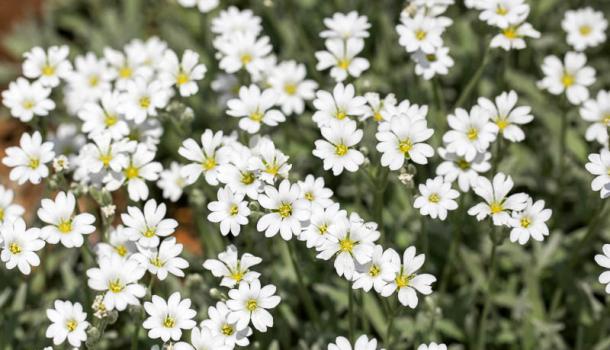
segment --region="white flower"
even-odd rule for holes
[[[142,52],[133,51],[131,50],[126,53],[106,47],[104,50],[104,57],[109,64],[109,70],[115,79],[114,84],[117,89],[124,90],[127,86],[129,81],[131,81],[137,77],[148,79],[154,74],[151,68],[143,64],[144,56]]]
[[[216,334],[209,328],[204,326],[200,328],[195,326],[191,331],[191,338],[190,344],[192,344],[192,347],[184,348],[184,350],[232,350],[233,348],[224,344],[224,340],[222,336]],[[175,348],[175,350],[183,350],[181,349]],[[173,344],[176,346],[181,343],[176,343],[178,344]]]
[[[468,214],[476,217],[480,221],[488,216],[492,217],[494,226],[509,226],[511,216],[511,212],[524,210],[526,208],[528,196],[524,193],[518,193],[507,196],[514,184],[512,178],[500,172],[495,175],[492,182],[484,177],[479,177],[478,181],[473,187],[474,192],[485,201],[474,206],[468,210]]]
[[[478,98],[478,103],[483,109],[485,113],[488,113],[490,119],[495,127],[496,133],[500,133],[506,139],[512,142],[519,142],[525,139],[525,135],[519,126],[531,122],[535,118],[531,114],[531,107],[527,106],[523,106],[515,107],[517,103],[518,97],[515,91],[511,91],[502,93],[495,98],[495,103],[488,99],[483,97]]]
[[[567,41],[576,51],[583,51],[589,47],[595,47],[606,42],[606,31],[608,26],[608,22],[601,11],[596,11],[590,7],[578,9],[566,11],[563,19],[561,25],[563,29],[567,34]]]
[[[318,249],[320,252],[317,257],[324,260],[328,260],[335,256],[334,266],[336,271],[339,276],[345,276],[346,279],[351,280],[354,276],[356,264],[365,264],[370,261],[375,247],[374,242],[379,238],[380,234],[376,229],[376,224],[365,223],[357,214],[352,214],[349,220],[339,220],[328,227],[328,233],[327,238]]]
[[[24,76],[30,79],[37,79],[44,87],[54,87],[60,84],[60,79],[67,79],[72,69],[72,66],[68,59],[69,49],[65,44],[61,46],[51,46],[46,51],[40,47],[35,47],[24,54],[23,71]]]
[[[10,222],[4,222],[0,227],[0,246],[2,249],[0,253],[1,260],[6,263],[6,268],[10,270],[16,267],[24,274],[27,275],[31,272],[31,266],[40,266],[40,259],[35,252],[43,248],[46,243],[40,237],[40,230],[37,228],[31,228],[26,230],[26,225],[23,219],[20,217]]]
[[[146,290],[144,286],[137,283],[143,276],[146,270],[139,265],[135,260],[129,259],[125,259],[117,253],[112,255],[100,258],[98,262],[99,267],[92,268],[87,270],[88,282],[88,286],[92,289],[104,293],[103,303],[109,311],[113,309],[120,311],[126,310],[128,305],[139,305],[138,298],[142,298],[146,294]]]
[[[381,295],[387,297],[391,295],[397,290],[398,292],[398,298],[401,304],[408,307],[413,308],[417,307],[418,301],[417,292],[426,295],[432,294],[431,284],[435,282],[436,278],[430,274],[418,274],[415,272],[421,268],[425,260],[424,254],[416,255],[416,248],[412,246],[406,249],[403,255],[403,259],[402,264],[392,280],[382,290]]]
[[[57,173],[64,171],[68,171],[70,168],[70,164],[69,160],[66,156],[62,154],[54,158],[52,164],[54,171]]]
[[[255,155],[250,159],[249,164],[252,170],[258,171],[259,178],[269,184],[274,184],[277,179],[282,178],[287,178],[292,165],[288,163],[289,157],[276,148],[272,141],[267,138],[260,138],[254,147],[251,147]]]
[[[411,3],[418,6],[418,10],[423,8],[429,12],[432,16],[437,16],[445,12],[449,6],[454,4],[454,0],[412,0]],[[468,2],[468,0],[465,1]]]
[[[240,118],[239,127],[251,134],[257,133],[260,129],[262,123],[271,126],[276,126],[280,122],[285,121],[285,116],[279,111],[275,109],[271,109],[277,101],[277,96],[274,90],[270,89],[266,89],[261,92],[260,88],[255,85],[242,86],[239,91],[239,98],[232,99],[227,102],[228,108],[227,114],[231,116]]]
[[[77,205],[75,196],[70,192],[60,192],[56,195],[55,200],[47,199],[42,199],[40,208],[37,213],[40,220],[48,225],[43,227],[41,231],[41,235],[48,243],[55,244],[59,242],[67,248],[78,247],[82,246],[84,242],[83,235],[87,235],[93,233],[97,227],[94,226],[95,218],[93,215],[88,213],[74,214]]]
[[[323,160],[323,165],[325,170],[332,170],[334,175],[336,176],[342,173],[344,169],[350,172],[355,172],[364,161],[364,156],[360,151],[353,148],[362,140],[363,135],[363,131],[357,128],[356,122],[349,120],[337,120],[333,119],[326,125],[320,128],[324,140],[316,140],[315,143],[316,148],[312,151],[313,155]]]
[[[134,254],[132,258],[145,268],[152,274],[156,275],[157,278],[162,281],[167,277],[168,273],[180,277],[184,277],[184,272],[181,270],[188,268],[189,265],[187,261],[179,256],[183,249],[183,245],[176,242],[176,238],[172,237],[162,241],[158,249],[156,248],[145,248],[139,245],[138,248],[139,252]]]
[[[598,265],[606,269],[610,269],[610,244],[604,244],[602,248],[603,250],[603,254],[598,254],[595,256],[595,260]],[[607,294],[610,294],[610,271],[605,271],[601,273],[598,279],[600,283],[605,284],[606,286],[605,290]]]
[[[311,215],[308,226],[304,227],[302,233],[297,237],[301,240],[306,241],[307,248],[320,248],[328,237],[327,235],[328,229],[333,223],[347,220],[347,213],[345,210],[341,210],[338,203],[334,203],[325,208],[319,205],[314,204],[311,208]]]
[[[324,25],[328,28],[320,33],[320,37],[324,38],[343,39],[345,40],[351,38],[365,38],[369,36],[368,30],[371,26],[366,16],[360,16],[357,11],[352,11],[346,14],[337,12],[330,18],[324,18]]]
[[[367,101],[366,112],[362,116],[361,120],[365,120],[371,117],[377,122],[380,122],[388,120],[392,117],[390,109],[396,105],[396,99],[394,94],[389,94],[385,96],[385,98],[381,99],[379,93],[369,92],[364,95]]]
[[[86,330],[89,324],[86,320],[87,315],[83,310],[81,303],[73,303],[69,301],[55,300],[54,305],[54,309],[46,309],[47,318],[53,323],[46,329],[46,337],[53,339],[54,346],[64,343],[66,339],[71,346],[79,348],[82,342],[85,342],[87,338]]]
[[[318,62],[315,68],[320,71],[325,70],[332,67],[330,74],[337,82],[344,81],[348,76],[355,77],[359,77],[362,73],[370,67],[368,60],[360,57],[355,57],[364,49],[364,40],[357,38],[350,38],[346,40],[336,39],[329,39],[325,41],[326,51],[319,51],[315,53]]]
[[[269,42],[269,38],[264,36],[257,39],[256,34],[251,32],[237,32],[228,37],[219,37],[214,41],[214,45],[218,52],[221,58],[219,63],[219,67],[228,73],[234,73],[244,68],[251,74],[255,74],[260,71],[265,62],[264,61],[267,55],[271,53],[272,48]]]
[[[371,261],[365,264],[356,266],[356,270],[358,273],[353,284],[353,289],[362,289],[366,292],[370,291],[372,288],[380,294],[383,288],[395,275],[398,271],[400,264],[400,257],[396,251],[390,248],[384,251],[382,246],[376,244],[371,257]]]
[[[208,316],[209,318],[201,322],[201,326],[210,329],[213,335],[221,337],[223,340],[224,345],[232,349],[236,346],[245,347],[249,345],[248,335],[249,337],[252,333],[252,329],[248,327],[240,329],[235,324],[228,321],[228,316],[231,311],[224,302],[217,302],[215,306],[210,306],[208,309]]]
[[[143,211],[137,207],[127,206],[127,213],[122,213],[121,218],[125,226],[125,232],[132,241],[136,241],[144,247],[156,247],[159,243],[159,237],[164,237],[173,233],[178,224],[177,220],[171,219],[165,219],[166,207],[164,203],[157,204],[156,200],[152,199],[146,202]]]
[[[248,202],[244,200],[244,194],[240,193],[233,193],[230,188],[227,187],[223,188],[219,188],[217,194],[217,201],[210,202],[207,207],[211,212],[207,217],[210,222],[220,223],[221,234],[225,236],[230,233],[235,236],[239,235],[242,225],[247,225],[249,221],[248,218],[251,212],[248,206]]]
[[[157,109],[162,109],[167,105],[171,92],[164,84],[156,80],[149,82],[146,80],[138,77],[135,80],[127,82],[125,91],[121,96],[121,103],[118,110],[125,115],[126,119],[131,120],[138,124],[144,122],[148,116],[157,116]]]
[[[273,327],[273,318],[268,309],[274,308],[280,303],[281,298],[275,294],[277,288],[273,285],[267,285],[261,288],[260,281],[257,279],[249,283],[245,282],[240,283],[238,289],[233,289],[228,292],[229,299],[226,303],[231,311],[226,319],[231,323],[235,323],[238,329],[246,328],[251,323],[259,332],[266,332],[268,327]]]
[[[181,170],[181,175],[187,180],[187,184],[193,184],[203,173],[207,183],[214,186],[218,185],[218,171],[220,166],[228,161],[227,150],[223,146],[223,135],[222,131],[214,132],[207,128],[201,136],[201,146],[194,140],[189,138],[184,141],[178,151],[179,154],[193,163],[184,166]]]
[[[471,162],[478,153],[485,152],[496,138],[497,126],[490,122],[490,114],[478,105],[474,105],[469,112],[461,108],[457,108],[454,113],[449,115],[447,119],[451,130],[447,131],[443,136],[443,141],[446,145],[447,152],[453,152]]]
[[[75,104],[73,109],[77,109],[85,103],[89,101],[94,101],[98,99],[105,93],[111,90],[111,82],[114,77],[112,70],[108,69],[107,61],[98,57],[94,53],[90,52],[83,56],[78,56],[75,60],[75,70],[72,71],[68,79],[69,85],[68,90],[72,93]]]
[[[469,162],[468,161],[454,153],[448,152],[443,148],[438,148],[437,152],[444,161],[436,168],[436,174],[443,176],[445,181],[449,182],[453,182],[457,180],[459,189],[463,192],[468,192],[471,187],[475,186],[481,173],[487,172],[491,168],[491,164],[489,161],[491,158],[491,153],[487,152],[483,153],[477,153],[473,160]]]
[[[93,139],[102,134],[108,133],[113,140],[120,140],[129,134],[129,130],[128,125],[121,114],[117,111],[120,104],[120,93],[116,92],[105,92],[100,101],[92,102],[88,102],[78,111],[78,116],[83,122],[82,131],[88,134],[89,138]]]
[[[479,16],[480,19],[486,22],[490,25],[502,28],[522,22],[527,16],[529,14],[530,8],[523,0],[488,0],[484,1],[480,1],[480,8],[481,12]]]
[[[424,51],[420,50],[415,51],[412,55],[412,57],[416,64],[415,69],[415,73],[428,81],[437,75],[444,75],[448,74],[449,70],[454,64],[454,60],[449,55],[449,47],[440,46],[442,47],[435,48],[433,52],[429,53],[425,53]]]
[[[123,169],[122,173],[115,174],[107,179],[107,189],[114,191],[118,189],[122,184],[126,183],[129,196],[130,199],[134,201],[146,200],[149,195],[149,189],[146,181],[157,181],[162,168],[161,163],[153,161],[155,154],[146,144],[139,143],[133,154],[120,160],[122,162],[121,167]]]
[[[239,259],[237,249],[234,245],[229,245],[226,250],[218,255],[218,259],[208,259],[203,263],[203,267],[211,272],[216,277],[222,277],[221,286],[232,288],[242,281],[251,282],[257,279],[260,275],[258,272],[250,271],[250,267],[254,266],[260,263],[262,259],[246,252]]]
[[[22,134],[19,147],[14,146],[6,149],[6,155],[2,160],[3,164],[12,168],[9,177],[12,181],[17,181],[20,186],[28,181],[34,184],[40,183],[42,179],[48,177],[49,170],[46,164],[52,161],[55,156],[53,149],[54,145],[50,142],[42,142],[42,135],[37,131],[31,135],[26,133]]]
[[[434,54],[437,48],[443,47],[443,41],[441,36],[445,29],[446,25],[452,23],[442,23],[447,20],[445,17],[434,17],[428,16],[421,11],[412,17],[406,16],[401,16],[401,24],[397,25],[396,29],[399,35],[399,44],[406,48],[407,52],[412,53],[420,50],[427,54]]]
[[[115,214],[116,210],[116,206],[112,204],[110,204],[100,208],[102,214],[105,218],[109,218]]]
[[[435,131],[427,127],[427,123],[425,119],[413,119],[407,115],[401,114],[393,117],[387,122],[383,122],[379,127],[376,137],[379,142],[376,147],[379,152],[382,152],[381,165],[388,167],[392,170],[399,170],[404,164],[405,160],[411,160],[415,163],[420,164],[427,164],[427,158],[432,157],[434,153],[434,149],[429,145],[424,142],[430,138]]]
[[[589,141],[595,140],[603,145],[608,145],[609,135],[608,131],[610,127],[610,91],[600,90],[597,95],[596,99],[591,99],[584,102],[580,109],[580,115],[583,120],[593,123],[588,128],[584,137]]]
[[[437,217],[441,220],[445,220],[447,216],[447,211],[458,209],[457,201],[453,200],[459,197],[459,192],[451,188],[451,182],[445,182],[442,176],[438,176],[433,179],[428,179],[425,184],[420,184],[419,189],[420,195],[415,198],[413,207],[420,209],[420,213],[423,215],[428,215],[435,220]]]
[[[366,335],[361,335],[356,341],[353,347],[352,346],[347,338],[340,336],[335,339],[335,343],[329,344],[327,350],[377,350],[377,340],[374,338],[369,339]],[[384,350],[383,348],[379,350]]]
[[[238,153],[238,150],[233,150],[232,156],[238,160],[233,164],[225,164],[219,168],[219,174],[218,178],[220,182],[226,184],[235,193],[240,193],[245,194],[252,199],[257,199],[262,186],[262,182],[255,174],[254,170],[250,169],[249,160],[252,154]],[[249,149],[245,148],[243,152],[249,152]]]
[[[282,112],[287,115],[293,114],[299,114],[303,113],[306,101],[312,100],[315,95],[315,89],[319,86],[315,81],[306,79],[306,69],[304,64],[299,64],[294,61],[281,62],[281,63],[273,69],[269,78],[269,83],[278,96],[277,104],[281,107]]]
[[[220,12],[218,16],[212,20],[212,24],[211,29],[213,33],[222,36],[231,36],[237,33],[251,33],[255,36],[259,34],[262,29],[260,17],[254,15],[252,10],[248,9],[241,10],[234,6],[232,6],[227,9]]]
[[[264,215],[257,221],[257,231],[264,232],[266,237],[273,237],[279,232],[282,238],[287,241],[291,239],[293,235],[298,236],[301,231],[301,222],[306,221],[309,217],[309,206],[306,200],[300,198],[300,189],[298,184],[290,184],[289,180],[283,180],[277,189],[272,186],[265,186],[264,191],[258,198],[259,204],[264,208],[273,212]]]
[[[199,54],[191,50],[186,50],[183,55],[181,61],[172,50],[167,50],[162,60],[161,66],[160,81],[169,86],[177,86],[181,96],[190,96],[196,94],[198,90],[197,81],[203,79],[207,70],[204,64],[199,64]]]
[[[514,24],[501,28],[501,32],[492,38],[490,45],[493,49],[499,47],[507,51],[512,49],[519,50],[523,49],[527,46],[524,38],[528,37],[533,38],[540,38],[540,32],[534,29],[532,25],[526,22],[518,24]]]
[[[324,208],[328,207],[334,203],[331,198],[333,194],[333,191],[325,187],[325,183],[323,177],[313,177],[315,176],[310,174],[306,176],[304,181],[299,181],[298,184],[301,192],[299,197],[305,199],[309,202],[312,207],[315,205],[322,206],[320,207]]]
[[[524,245],[529,240],[530,236],[537,241],[542,241],[544,237],[549,235],[549,230],[546,223],[550,218],[553,210],[544,208],[545,203],[542,199],[535,202],[530,198],[527,199],[527,205],[523,211],[513,213],[510,223],[512,229],[510,233],[510,241]]]
[[[610,151],[607,149],[601,149],[600,153],[595,153],[588,155],[589,162],[585,166],[586,168],[591,174],[596,176],[592,182],[591,187],[593,191],[600,191],[601,198],[606,198],[610,197]]]
[[[125,232],[123,225],[119,225],[110,231],[108,242],[101,242],[95,245],[95,251],[99,259],[106,257],[110,257],[114,255],[117,255],[123,258],[128,258],[137,251],[137,247],[135,243],[129,240],[129,236]]]
[[[575,105],[580,104],[589,98],[589,92],[587,88],[595,82],[596,70],[586,65],[588,59],[583,53],[569,52],[565,55],[563,63],[557,56],[548,56],[544,59],[542,70],[545,75],[544,79],[538,82],[539,87],[547,90],[554,95],[559,95],[565,92],[569,102]]]
[[[192,7],[197,6],[197,7],[201,13],[207,13],[211,11],[216,8],[219,4],[221,0],[178,0],[178,3],[183,6],[188,8]],[[201,350],[198,347],[197,350]]]
[[[191,329],[196,326],[196,322],[192,319],[196,316],[196,312],[191,307],[191,301],[189,298],[181,299],[180,292],[175,292],[168,298],[167,302],[162,298],[156,295],[152,295],[152,302],[145,302],[144,307],[149,317],[143,322],[143,327],[149,330],[148,335],[151,339],[155,339],[159,338],[165,342],[172,340],[176,341],[180,339],[182,334],[182,329]]]
[[[356,117],[364,115],[367,111],[366,105],[367,101],[363,96],[355,96],[355,87],[351,84],[344,85],[340,83],[334,86],[332,94],[326,91],[320,90],[316,92],[316,98],[313,102],[316,110],[312,118],[320,127],[327,125],[331,120],[335,119],[342,120],[351,117]]]
[[[173,202],[175,202],[179,200],[183,193],[184,187],[186,186],[187,182],[186,178],[181,174],[183,166],[181,166],[178,162],[172,161],[169,168],[163,170],[159,175],[159,179],[157,182],[158,187],[163,190],[162,194],[163,198],[167,199]]]
[[[447,346],[444,344],[438,344],[434,342],[427,344],[422,344],[416,349],[419,350],[447,350]]]
[[[14,193],[12,190],[0,185],[0,225],[6,222],[11,222],[16,219],[22,217],[25,211],[21,205],[13,203],[14,197]]]
[[[10,111],[12,116],[19,119],[23,122],[28,122],[35,116],[47,116],[51,110],[55,109],[55,104],[50,98],[51,89],[44,87],[41,83],[37,82],[29,83],[25,78],[18,78],[16,81],[9,84],[9,89],[2,92],[3,103]]]

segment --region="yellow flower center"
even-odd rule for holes
[[[120,255],[122,257],[124,257],[128,252],[128,251],[125,245],[120,245],[114,248],[118,255]]]
[[[122,291],[124,287],[119,279],[117,279],[113,281],[110,281],[108,288],[112,293],[118,293]]]
[[[507,14],[508,13],[508,9],[505,7],[499,4],[496,9],[496,14],[503,16]]]
[[[512,40],[518,38],[518,36],[516,28],[513,26],[509,26],[503,30],[503,35],[507,38]]]
[[[413,144],[411,140],[410,139],[406,139],[401,141],[400,140],[398,147],[401,153],[407,154],[413,147]]]
[[[286,203],[282,203],[277,210],[277,211],[282,218],[286,218],[292,215],[292,207],[290,204]]]
[[[340,251],[343,252],[352,252],[353,248],[354,248],[355,242],[350,239],[346,237],[347,238],[344,238],[339,241]]]
[[[266,168],[265,172],[274,176],[278,174],[280,166],[276,164],[269,164],[271,165],[267,165]]]
[[[419,29],[415,32],[415,36],[418,41],[421,41],[425,39],[427,35],[428,34],[424,31],[420,29]]]
[[[40,165],[40,160],[37,158],[29,158],[28,165],[28,167],[34,170],[37,169]]]
[[[237,282],[239,282],[243,279],[244,275],[245,274],[241,271],[237,270],[235,271],[231,271],[230,278]]]
[[[522,217],[520,221],[520,225],[524,228],[528,228],[530,226],[531,222],[530,218],[526,217]]]
[[[350,64],[350,60],[346,58],[345,58],[338,60],[338,67],[344,70],[347,70]]]
[[[248,53],[241,55],[240,59],[242,64],[245,65],[249,64],[252,60],[252,56]]]
[[[60,232],[61,233],[66,234],[72,231],[72,221],[70,220],[61,220],[59,224],[58,223],[57,228]]]
[[[45,64],[42,69],[42,75],[45,76],[52,76],[55,72],[55,68],[52,66],[48,64]]]
[[[163,322],[163,326],[166,328],[174,328],[176,323],[175,319],[169,315],[166,315]]]
[[[252,299],[248,299],[246,303],[246,309],[251,312],[257,309],[258,305],[256,300]]]
[[[229,210],[229,212],[231,216],[235,216],[239,213],[239,209],[237,205],[236,204],[232,204]]]
[[[5,215],[5,210],[4,208],[0,208],[0,221],[1,223],[4,219]]]
[[[234,333],[234,329],[231,325],[227,324],[223,324],[221,328],[221,333],[226,336],[230,336]]]
[[[241,182],[246,185],[250,185],[251,184],[255,181],[255,177],[253,173],[251,172],[246,172],[241,174]]]
[[[254,121],[259,123],[261,122],[263,118],[263,114],[258,111],[255,112],[251,114],[250,114],[249,118]]]
[[[375,265],[372,265],[369,270],[369,275],[373,277],[374,277],[378,276],[381,270],[380,270],[379,266]]]
[[[501,132],[509,125],[510,125],[510,122],[508,120],[504,119],[498,119],[496,122],[496,124]]]
[[[118,118],[116,115],[108,114],[107,114],[104,119],[104,123],[106,127],[110,127],[114,125],[118,122]]]
[[[346,118],[347,117],[347,113],[345,111],[341,110],[337,110],[335,117],[339,120],[342,120]]]
[[[212,169],[217,165],[216,161],[214,157],[206,157],[204,161],[201,164],[203,169],[207,171],[211,170]]]
[[[470,140],[474,140],[478,138],[478,130],[475,128],[470,128],[467,132],[467,138]]]
[[[398,289],[409,286],[410,280],[415,276],[409,275],[405,275],[401,273],[395,278],[395,282],[398,288]]]
[[[502,204],[503,203],[494,201],[490,205],[490,210],[492,214],[496,214],[502,212],[504,209]]]
[[[426,56],[426,60],[429,62],[433,62],[437,61],[437,56],[434,54],[427,54]]]
[[[105,155],[101,155],[99,159],[103,164],[104,167],[108,167],[110,162],[112,159],[112,155],[110,154],[103,154]]]
[[[581,34],[583,36],[587,36],[591,33],[592,29],[589,25],[584,25],[579,28],[580,35]]]
[[[15,242],[13,242],[9,244],[9,250],[11,254],[15,255],[21,253],[22,249],[21,249],[20,245]]]
[[[457,162],[458,167],[463,170],[469,169],[470,167],[470,163],[464,159],[459,159]]]
[[[429,202],[433,203],[437,203],[439,202],[441,198],[440,197],[437,193],[432,193],[428,198]]]
[[[69,332],[73,332],[77,327],[77,322],[74,320],[72,319],[66,322],[66,327]]]
[[[188,75],[183,72],[180,72],[177,76],[176,80],[176,84],[179,86],[180,86],[188,82],[189,80],[189,79]]]
[[[313,201],[314,199],[314,194],[311,192],[306,192],[304,195],[305,199],[309,201]]]
[[[604,116],[601,121],[603,125],[610,126],[610,113],[609,113],[605,115]]]
[[[22,107],[27,110],[28,110],[32,109],[35,105],[33,101],[31,100],[24,100],[22,103]]]
[[[348,147],[344,144],[343,145],[342,143],[335,146],[335,151],[336,155],[340,156],[344,156],[348,151]]]
[[[284,92],[285,90],[286,94],[291,95],[291,96],[296,94],[297,89],[297,85],[293,83],[288,83],[284,85]]]
[[[149,97],[147,96],[146,96],[139,99],[139,104],[141,108],[146,109],[150,106],[151,102]]]
[[[118,73],[120,77],[121,78],[125,79],[131,77],[133,72],[131,68],[127,66],[125,66],[120,68]]]
[[[379,122],[383,120],[383,117],[381,113],[377,111],[377,112],[374,113],[373,117],[375,121]]]
[[[155,229],[153,228],[147,228],[142,234],[144,237],[149,238],[153,237],[156,233]]]
[[[93,75],[89,77],[89,85],[92,87],[96,87],[99,83],[100,79],[99,76],[95,75]]]
[[[139,169],[131,164],[124,170],[124,173],[127,179],[130,180],[131,180],[138,177],[139,175]]]
[[[154,257],[149,260],[152,265],[159,268],[164,266],[164,262],[158,257]]]
[[[327,231],[328,229],[328,225],[325,223],[323,224],[322,225],[318,227],[318,230],[320,235],[324,235]]]
[[[561,81],[564,87],[567,88],[573,85],[574,83],[574,76],[568,73],[564,73],[561,79]]]

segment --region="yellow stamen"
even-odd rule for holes
[[[429,62],[433,62],[437,61],[437,56],[434,54],[427,54],[426,56],[426,60]]]
[[[510,122],[508,120],[504,119],[498,119],[496,122],[496,124],[501,132],[509,125],[510,125]]]
[[[343,110],[338,110],[335,115],[338,120],[342,120],[346,118],[347,116],[346,112],[342,111]]]
[[[241,271],[237,270],[238,271],[232,271],[230,275],[230,278],[237,282],[239,282],[243,279],[244,275],[245,274]]]
[[[246,54],[241,55],[240,59],[242,64],[245,65],[249,64],[252,60],[252,56],[250,54],[246,53]]]
[[[37,158],[30,158],[28,162],[28,166],[29,168],[34,170],[38,168],[40,165],[40,160]]]
[[[567,88],[573,85],[574,83],[574,76],[566,72],[563,76],[562,75],[561,81],[565,88]]]
[[[103,166],[107,168],[108,167],[110,162],[112,159],[112,155],[110,154],[104,154],[106,155],[101,155],[99,159],[103,164]]]
[[[344,59],[340,59],[338,63],[338,67],[344,70],[347,70],[350,64],[350,60],[346,58],[342,58]]]
[[[474,140],[478,138],[478,130],[475,128],[470,128],[467,132],[467,138],[470,140]]]
[[[432,193],[428,198],[429,202],[433,203],[437,203],[439,202],[441,198],[440,197],[437,193]]]
[[[257,301],[253,299],[249,299],[246,303],[246,309],[251,312],[256,310],[258,306]]]
[[[127,66],[121,67],[118,73],[121,78],[125,79],[131,77],[133,72],[131,68]]]
[[[501,5],[498,5],[496,9],[496,14],[503,16],[507,14],[508,13],[508,9]]]
[[[55,68],[52,66],[48,64],[45,64],[42,69],[42,75],[45,76],[52,76],[55,72]]]
[[[149,260],[152,265],[159,268],[164,266],[164,262],[158,257],[155,257]]]
[[[458,167],[462,169],[463,170],[469,169],[471,164],[464,159],[460,159],[456,162],[458,166]]]
[[[378,122],[382,121],[383,119],[383,117],[381,113],[379,112],[375,112],[373,116],[374,120]]]
[[[66,327],[69,332],[73,332],[77,327],[77,322],[74,320],[70,320],[66,322]]]
[[[589,25],[584,25],[579,28],[580,35],[581,34],[583,36],[587,36],[591,33],[592,29]]]
[[[503,35],[507,38],[511,40],[516,39],[519,37],[516,29],[514,26],[509,26],[503,30]]]
[[[530,226],[531,222],[530,218],[526,217],[522,217],[520,221],[520,225],[524,228],[528,228]]]
[[[318,227],[318,231],[320,235],[324,235],[327,231],[328,229],[328,225],[325,223]]]
[[[251,184],[255,181],[255,177],[253,173],[251,172],[246,172],[241,174],[241,182],[246,185],[250,185]]]
[[[139,99],[139,104],[141,108],[146,109],[150,106],[151,102],[149,97],[147,96],[146,96]]]
[[[230,336],[234,333],[234,329],[231,325],[227,324],[223,324],[221,328],[221,333],[226,336]]]
[[[125,178],[126,176],[127,180],[131,180],[138,177],[139,175],[139,169],[131,164],[124,170]]]
[[[297,88],[296,84],[292,83],[288,83],[284,85],[284,92],[285,90],[286,94],[291,95],[291,96],[296,94]]]
[[[277,211],[282,218],[286,218],[292,215],[292,207],[290,204],[286,203],[282,203],[277,210]]]
[[[490,210],[492,214],[496,214],[501,212],[504,210],[503,206],[501,202],[495,202],[495,201],[490,204]]]
[[[202,168],[206,171],[208,171],[212,169],[217,165],[216,161],[214,157],[206,157],[204,161],[202,163]]]
[[[269,174],[274,176],[277,175],[279,170],[280,166],[276,164],[269,164],[271,165],[267,165],[265,172]]]
[[[96,87],[99,83],[100,79],[99,76],[95,75],[93,75],[89,77],[89,85],[92,87]]]
[[[10,253],[14,255],[18,254],[22,252],[20,245],[15,242],[13,242],[9,244],[9,249]]]
[[[176,323],[174,318],[169,315],[166,315],[163,322],[163,326],[166,328],[174,328]]]
[[[176,82],[177,85],[180,86],[188,82],[189,80],[189,79],[188,75],[183,72],[182,72],[177,75]]]
[[[405,275],[401,273],[395,278],[395,282],[398,288],[398,289],[409,286],[410,280],[415,276],[409,275]]]
[[[255,112],[251,114],[250,114],[249,118],[254,121],[259,123],[261,122],[263,118],[263,114],[258,111]]]
[[[604,116],[601,121],[602,123],[603,124],[610,127],[610,113],[609,113],[605,115]]]
[[[420,29],[415,32],[415,36],[418,41],[421,41],[425,39],[428,33]]]
[[[239,209],[237,205],[236,204],[232,204],[229,210],[229,212],[231,216],[235,216],[239,213]]]
[[[22,103],[22,107],[27,110],[28,110],[32,109],[35,105],[33,101],[29,100],[24,100]]]
[[[122,291],[124,287],[120,281],[121,280],[117,279],[113,281],[110,281],[108,288],[111,292],[116,293],[118,293]]]
[[[335,151],[336,155],[340,156],[344,156],[348,151],[349,149],[346,145],[341,143],[341,144],[335,146]]]
[[[379,267],[376,265],[372,265],[369,270],[369,275],[373,277],[374,277],[378,276],[381,271]]]
[[[0,208],[0,221],[1,223],[4,219],[5,215],[5,210],[4,208]]]
[[[401,153],[407,154],[413,147],[412,141],[410,139],[407,139],[400,141],[398,147]]]
[[[57,229],[58,229],[60,233],[66,234],[72,231],[72,221],[70,220],[61,220],[59,224],[57,225]]]
[[[343,252],[352,252],[353,248],[354,248],[355,242],[351,240],[348,238],[344,238],[339,241],[340,251]]]
[[[128,252],[127,247],[126,249],[125,245],[120,245],[116,247],[115,248],[116,253],[122,257],[124,257]]]
[[[116,115],[108,114],[106,114],[104,119],[104,123],[106,127],[110,127],[114,125],[118,122],[118,118]]]
[[[147,228],[142,234],[144,237],[149,238],[153,237],[156,233],[155,229],[153,228]]]
[[[312,192],[306,192],[304,195],[305,199],[309,200],[307,201],[312,201],[314,200],[314,196]]]

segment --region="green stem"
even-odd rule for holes
[[[563,188],[564,183],[564,179],[567,175],[565,172],[566,149],[567,147],[567,136],[568,112],[561,114],[560,134],[559,147],[559,154],[557,174],[557,186],[555,202],[555,209],[556,207],[559,211],[563,205],[563,199],[562,194],[564,193]],[[563,105],[567,105],[565,102]]]
[[[310,295],[306,286],[301,272],[297,265],[295,250],[293,246],[295,244],[292,240],[290,241],[285,241],[288,247],[291,263],[294,271],[297,278],[298,288],[298,292],[300,297],[304,304],[305,310],[311,320],[315,323],[317,328],[320,324],[319,315],[315,308],[314,302]]]
[[[354,295],[352,285],[350,281],[347,281],[348,304],[348,309],[349,331],[349,336],[350,342],[354,343],[355,323],[354,312],[353,308],[354,300]]]
[[[384,198],[385,191],[387,187],[389,171],[388,168],[379,166],[378,171],[377,169],[376,185],[373,190],[374,190],[373,206],[373,217],[374,221],[378,224],[378,228],[380,233],[380,244],[383,244],[385,239],[384,230],[383,218]]]
[[[387,350],[391,350],[392,346],[392,336],[394,321],[398,312],[401,308],[400,307],[396,307],[392,310],[389,306],[388,309],[388,313],[389,311],[387,323],[388,323],[386,330],[385,339],[385,345]]]
[[[455,104],[453,109],[460,107],[464,104],[470,95],[471,95],[472,91],[480,79],[484,70],[488,63],[490,50],[490,45],[487,45],[484,53],[483,58],[478,68],[472,77],[469,81],[457,100]]]
[[[492,243],[492,248],[491,252],[489,269],[488,274],[488,282],[487,287],[485,293],[485,299],[484,304],[479,323],[479,333],[477,341],[477,350],[485,350],[486,346],[487,320],[491,305],[491,293],[493,285],[495,280],[496,272],[496,253],[499,241],[495,234],[495,227],[490,232],[490,236]]]

